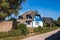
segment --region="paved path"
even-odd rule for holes
[[[23,39],[24,40],[49,40],[45,38],[47,38],[54,34],[56,34],[59,30],[60,32],[60,29],[59,29],[46,33],[34,36]],[[51,40],[51,39],[50,38],[50,40]]]

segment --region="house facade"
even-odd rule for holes
[[[36,27],[40,26],[43,27],[43,22],[40,14],[39,14],[35,11],[27,11],[27,12],[19,16],[19,19],[17,20],[20,24],[23,23],[21,24],[26,24],[27,27]]]

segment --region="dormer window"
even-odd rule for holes
[[[26,24],[30,25],[30,21],[26,21]]]
[[[21,16],[19,16],[19,19],[23,19],[23,17]]]
[[[29,13],[28,15],[26,15],[27,20],[28,19],[32,19],[32,17]]]
[[[40,15],[35,15],[33,19],[33,21],[42,21],[42,17],[41,19]]]

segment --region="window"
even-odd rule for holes
[[[30,25],[30,21],[26,21],[26,24]]]
[[[26,16],[27,19],[32,19],[31,15],[29,14],[27,15]]]
[[[19,19],[23,19],[23,17],[21,16],[19,16]]]
[[[35,15],[33,20],[36,21],[42,21],[42,19],[39,15]]]

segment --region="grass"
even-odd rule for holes
[[[8,32],[0,32],[0,40],[22,40],[20,39],[25,38],[25,36],[23,35],[21,35],[21,31],[19,30],[12,30]]]
[[[45,33],[58,29],[60,27],[44,27],[40,30],[39,34]]]
[[[20,30],[15,30],[14,32],[14,30],[10,32],[7,34],[5,33],[1,34],[0,32],[1,36],[0,34],[0,40],[21,40],[26,37],[28,36],[20,35],[19,31],[20,33]],[[58,29],[60,27],[44,27],[38,32],[40,33],[36,33],[36,35],[39,34],[45,33]],[[18,31],[18,35],[17,33]],[[33,33],[33,35],[34,35],[34,34]],[[31,36],[32,36],[32,35],[31,34]]]
[[[4,38],[1,38],[0,40],[19,40],[21,38],[17,37],[8,37]]]
[[[10,37],[14,37],[19,36],[21,35],[21,31],[19,30],[12,30],[8,32],[0,32],[0,38]]]
[[[23,35],[15,37],[10,37],[0,38],[0,40],[23,40],[21,39],[26,37],[25,36],[21,36]]]

